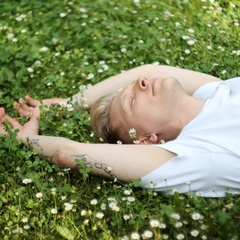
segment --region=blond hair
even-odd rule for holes
[[[120,140],[116,130],[114,130],[111,124],[110,118],[110,114],[111,104],[113,99],[116,95],[116,93],[112,94],[110,94],[105,96],[101,98],[93,104],[90,111],[91,121],[92,126],[94,131],[99,137],[103,139],[104,142],[111,143],[115,143],[119,140]]]

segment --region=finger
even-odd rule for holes
[[[30,105],[35,107],[40,105],[40,101],[36,100],[32,98],[28,95],[26,95],[25,98],[26,100]]]
[[[20,123],[15,119],[7,115],[5,115],[5,119],[11,124],[14,129],[21,129],[22,127]]]

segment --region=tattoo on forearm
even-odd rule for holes
[[[86,168],[97,169],[102,170],[110,176],[108,177],[114,178],[112,179],[117,179],[117,176],[112,173],[112,167],[106,164],[102,163],[101,163],[95,159],[91,158],[89,155],[85,154],[81,154],[77,155],[71,154],[71,155],[67,156],[76,160],[79,159],[86,159],[85,163],[84,163]],[[80,164],[76,164],[76,168],[80,169],[82,166]]]

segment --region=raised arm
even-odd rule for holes
[[[160,65],[154,65],[148,64],[144,65],[132,69],[114,76],[102,81],[90,88],[85,90],[83,93],[78,93],[72,97],[74,103],[78,101],[79,105],[83,104],[82,97],[84,98],[84,103],[90,106],[101,97],[105,95],[113,93],[124,87],[133,81],[137,80],[140,76],[144,76],[151,79],[155,78],[176,77],[181,83],[187,93],[192,95],[198,88],[207,83],[216,81],[220,81],[220,79],[210,75],[194,71],[184,69],[175,67]]]

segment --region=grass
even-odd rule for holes
[[[87,87],[121,71],[146,63],[164,64],[202,71],[225,79],[240,76],[240,66],[239,23],[240,13],[238,1],[215,0],[173,0],[109,1],[105,0],[83,1],[62,1],[58,0],[46,1],[36,0],[9,1],[0,2],[0,105],[5,107],[12,116],[18,116],[11,108],[14,101],[27,94],[39,99],[58,97],[69,97],[83,87]],[[73,173],[66,169],[60,169],[39,158],[37,154],[14,140],[15,133],[11,133],[10,138],[0,138],[0,239],[7,239],[161,239],[239,239],[240,215],[240,198],[229,195],[225,198],[216,198],[208,199],[186,195],[165,196],[159,193],[138,188],[136,182],[126,184],[89,176],[86,169],[80,173]],[[41,133],[47,135],[63,136],[77,141],[92,142],[99,140],[92,134],[88,111],[73,112],[53,108],[48,112],[44,112],[41,122]]]

